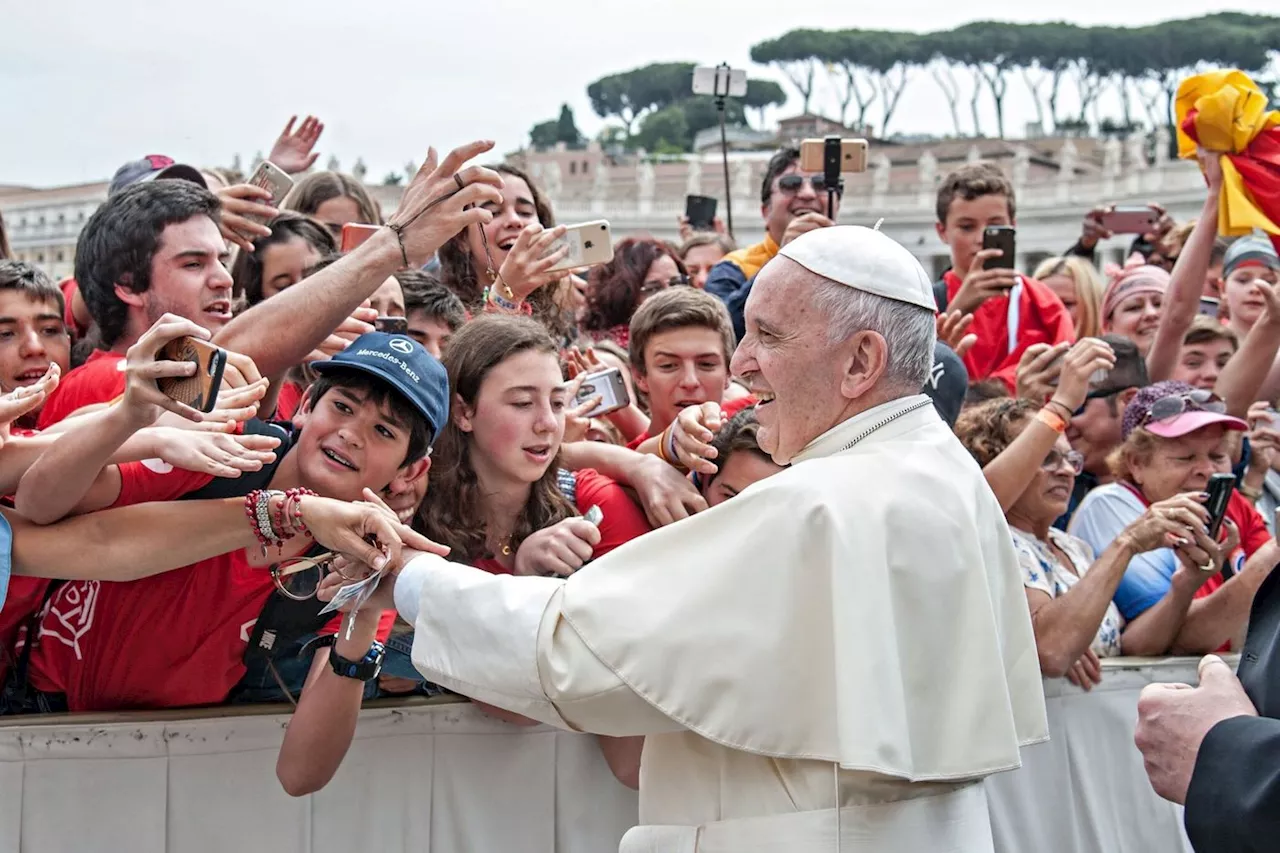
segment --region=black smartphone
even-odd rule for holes
[[[983,236],[983,249],[998,249],[1002,252],[1001,256],[987,259],[984,263],[984,269],[1015,269],[1015,229],[1010,226],[989,226],[984,229]]]
[[[408,334],[408,323],[406,318],[393,316],[378,316],[375,321],[375,330],[381,332],[395,334]]]
[[[1208,536],[1216,541],[1224,519],[1227,506],[1237,478],[1231,474],[1215,474],[1210,477],[1206,490],[1208,496],[1205,503],[1210,515],[1208,530]]]
[[[717,198],[698,195],[687,195],[685,215],[692,229],[696,231],[713,231],[717,205]]]

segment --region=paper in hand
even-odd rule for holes
[[[320,613],[324,614],[338,611],[351,604],[350,611],[353,616],[372,595],[376,590],[382,577],[381,573],[375,573],[364,579],[341,587],[330,602],[321,609]]]

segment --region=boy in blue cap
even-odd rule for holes
[[[166,574],[128,583],[70,582],[51,597],[30,658],[30,684],[51,706],[80,711],[191,706],[223,702],[236,692],[252,694],[268,684],[297,693],[308,674],[330,666],[339,677],[365,682],[376,678],[382,647],[362,632],[334,639],[341,618],[318,617],[314,597],[298,601],[278,586],[272,566],[312,553],[304,536],[253,549],[234,551]],[[244,431],[276,435],[281,441],[274,464],[235,480],[220,480],[147,462],[105,468],[76,507],[75,513],[148,501],[247,495],[254,490],[306,489],[326,497],[355,502],[426,473],[431,442],[447,418],[449,394],[445,368],[419,344],[406,336],[374,332],[358,338],[345,352],[315,366],[320,374],[292,425],[246,421]],[[54,476],[110,454],[82,440],[44,470]],[[317,634],[325,640],[305,645],[302,641]],[[380,632],[390,631],[390,619],[381,619]],[[291,589],[292,594],[306,596],[311,590]]]

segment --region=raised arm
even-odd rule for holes
[[[1090,379],[1096,371],[1110,370],[1115,364],[1114,352],[1106,342],[1095,338],[1085,338],[1073,345],[1063,360],[1058,387],[1045,407],[1045,415],[1033,419],[1007,447],[983,468],[983,474],[1005,513],[1014,505],[1028,486],[1061,433],[1049,424],[1055,417],[1066,422],[1085,401]]]
[[[1183,340],[1197,314],[1218,225],[1219,198],[1222,184],[1222,173],[1218,154],[1200,157],[1208,185],[1208,192],[1198,220],[1182,249],[1175,264],[1154,340],[1146,359],[1149,378],[1152,383],[1171,378],[1176,367]],[[1246,408],[1252,397],[1244,403]]]
[[[434,148],[406,190],[396,214],[364,244],[327,268],[241,314],[219,332],[214,341],[222,347],[251,356],[263,375],[275,375],[299,363],[343,323],[382,283],[399,269],[422,267],[447,240],[469,225],[489,222],[493,215],[481,206],[486,202],[500,203],[501,177],[494,171],[474,166],[463,169],[465,162],[493,148],[493,142],[475,142],[452,151],[438,166]]]

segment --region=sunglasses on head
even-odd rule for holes
[[[1201,389],[1185,393],[1167,396],[1153,402],[1142,422],[1143,424],[1171,419],[1189,411],[1199,411],[1217,413],[1225,413],[1227,405],[1210,391]]]
[[[799,191],[807,179],[815,193],[824,193],[827,189],[824,176],[820,175],[814,175],[807,178],[797,174],[789,174],[778,179],[778,187],[781,192],[792,194]],[[842,190],[837,187],[837,194],[842,196]]]

